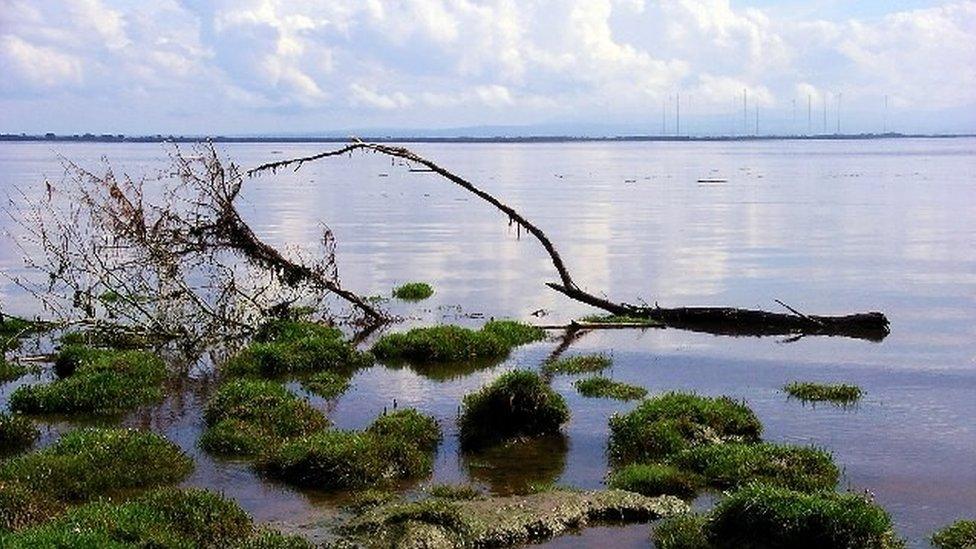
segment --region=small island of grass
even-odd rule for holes
[[[647,390],[642,387],[615,381],[602,376],[596,376],[594,377],[578,380],[573,384],[580,394],[586,397],[597,398],[610,398],[618,400],[635,400],[643,398],[647,395]]]
[[[409,282],[397,287],[392,291],[395,298],[407,301],[417,301],[426,299],[432,296],[434,291],[430,284],[423,282]]]
[[[547,374],[577,374],[595,372],[604,370],[611,366],[612,362],[611,358],[603,354],[587,354],[583,355],[577,355],[551,360],[547,360],[542,367],[542,371]]]
[[[941,529],[934,534],[931,538],[932,545],[939,549],[969,549],[976,548],[976,520],[960,520]]]
[[[849,384],[824,384],[809,382],[798,382],[794,381],[785,386],[783,390],[792,397],[800,400],[814,402],[826,401],[841,404],[848,404],[858,401],[864,392],[857,386]]]

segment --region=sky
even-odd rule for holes
[[[340,134],[344,131],[477,133],[471,127],[499,134],[739,134],[762,133],[871,132],[976,133],[976,0],[948,1],[893,0],[557,0],[331,0],[325,1],[205,0],[0,0],[0,132],[222,135]]]

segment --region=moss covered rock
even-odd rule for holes
[[[118,413],[162,398],[162,384],[168,375],[165,365],[157,355],[142,351],[123,351],[74,346],[68,346],[60,351],[56,361],[57,373],[63,377],[45,385],[22,386],[16,389],[10,399],[11,410],[34,414],[79,412],[103,414]]]
[[[462,448],[473,449],[488,446],[503,441],[525,437],[535,437],[558,433],[562,424],[569,420],[569,410],[564,399],[534,372],[517,370],[505,374],[480,390],[464,397],[461,415],[459,419],[459,434]]]
[[[737,402],[727,397],[707,397],[691,394],[671,392],[645,400],[634,410],[625,414],[616,414],[610,418],[610,430],[609,449],[611,459],[617,463],[654,462],[692,447],[713,443],[734,441],[755,442],[759,440],[763,428],[755,414],[745,404]]]

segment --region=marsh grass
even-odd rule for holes
[[[222,371],[230,375],[260,377],[276,377],[325,371],[329,371],[349,376],[356,371],[372,364],[372,356],[368,353],[360,352],[350,343],[343,339],[341,331],[336,328],[313,322],[286,319],[270,321],[260,326],[251,342],[223,365]]]
[[[47,384],[18,387],[10,397],[10,409],[24,413],[39,414],[80,412],[99,414],[112,414],[128,410],[162,398],[162,384],[168,374],[165,364],[157,355],[145,351],[95,349],[81,346],[67,346],[59,353],[56,363],[57,374],[66,376]]]
[[[702,476],[709,485],[720,488],[734,488],[758,481],[768,485],[809,492],[835,489],[840,473],[830,454],[823,450],[811,447],[764,443],[754,444],[733,443],[709,445],[692,448],[674,456],[670,463],[682,469]]]
[[[644,400],[631,412],[624,414],[614,414],[610,419],[609,453],[612,461],[619,464],[638,462],[654,462],[695,446],[730,441],[755,442],[759,440],[763,426],[750,408],[727,397],[706,397],[693,394],[672,392]]]
[[[620,400],[635,400],[643,398],[647,395],[647,390],[642,387],[615,381],[602,376],[597,376],[575,381],[574,386],[580,394],[586,397],[597,398],[610,398]]]
[[[463,400],[461,415],[458,421],[459,435],[462,448],[475,449],[518,438],[535,437],[558,433],[562,424],[569,420],[569,410],[563,397],[557,393],[535,372],[516,370],[503,375],[477,392],[466,395]]]
[[[120,350],[143,350],[152,347],[154,340],[146,334],[131,331],[108,328],[98,329],[93,328],[88,330],[67,332],[60,336],[59,341],[62,346],[93,347]]]
[[[51,446],[0,463],[0,482],[19,484],[32,491],[65,502],[79,502],[121,491],[151,487],[179,482],[192,472],[194,462],[176,446],[155,433],[129,429],[93,428],[74,431],[65,434]]]
[[[971,549],[976,548],[976,520],[960,520],[943,528],[933,534],[931,538],[931,542],[933,546],[939,549]]]
[[[863,393],[859,386],[848,384],[823,384],[808,382],[798,382],[794,381],[785,386],[783,390],[792,397],[805,401],[815,401],[813,402],[826,401],[841,404],[850,404],[859,400]]]
[[[647,496],[672,495],[684,498],[693,497],[703,485],[703,479],[698,475],[667,464],[630,464],[615,471],[609,476],[608,483],[609,487],[638,493]]]
[[[406,332],[386,334],[378,340],[371,350],[378,359],[393,361],[406,361],[424,363],[458,362],[481,359],[496,359],[505,357],[513,347],[540,340],[546,335],[542,329],[518,322],[507,320],[487,322],[479,331],[452,325],[445,325],[412,329]]]
[[[706,531],[708,516],[703,514],[693,513],[688,513],[666,518],[653,528],[653,536],[655,549],[716,549],[709,541]]]
[[[29,419],[17,414],[8,414],[0,412],[0,457],[10,454],[20,452],[30,447],[39,436],[39,431]]]
[[[420,477],[432,472],[432,453],[441,437],[440,430],[433,419],[408,409],[380,417],[365,431],[327,430],[287,441],[262,455],[258,467],[268,475],[296,485],[326,490],[335,490],[371,487],[395,481]]]
[[[417,301],[426,299],[433,295],[434,291],[430,284],[423,282],[410,282],[397,287],[393,291],[393,296],[399,299],[409,301]]]
[[[318,432],[328,427],[329,422],[319,411],[311,407],[308,402],[294,395],[279,383],[267,380],[237,379],[222,385],[208,403],[204,413],[204,419],[207,427],[200,439],[200,446],[212,453],[226,455],[252,456],[268,450],[285,440]]]
[[[576,374],[598,372],[609,368],[612,364],[612,359],[606,355],[600,354],[588,354],[586,355],[577,355],[546,361],[541,368],[543,372],[549,374]]]
[[[28,372],[27,368],[19,364],[8,362],[0,355],[0,383],[16,380]]]
[[[340,396],[348,390],[351,384],[349,378],[343,375],[328,371],[323,371],[312,374],[301,382],[303,388],[308,391],[328,400],[334,399]]]

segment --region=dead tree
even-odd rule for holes
[[[301,158],[289,159],[265,164],[248,171],[250,176],[291,166],[297,171],[305,163],[342,155],[359,150],[370,151],[421,165],[428,171],[433,172],[480,198],[508,216],[509,220],[535,237],[547,252],[559,278],[559,282],[547,282],[547,286],[573,299],[616,315],[655,320],[669,327],[727,335],[837,335],[879,341],[889,333],[889,322],[883,313],[872,312],[841,316],[806,315],[779,302],[789,310],[790,314],[724,307],[683,307],[673,308],[651,307],[611,301],[580,288],[574,281],[560,254],[544,232],[514,209],[460,176],[405,148],[364,142],[357,140],[345,147]]]

